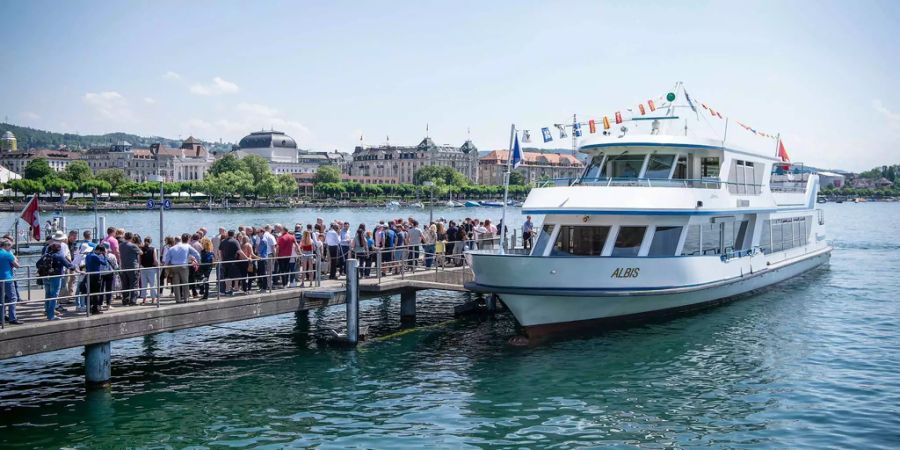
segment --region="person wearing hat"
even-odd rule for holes
[[[45,256],[49,255],[50,259],[49,272],[43,280],[43,284],[45,293],[45,312],[47,319],[52,321],[60,319],[56,316],[57,302],[63,277],[63,273],[65,269],[74,270],[78,270],[65,255],[64,246],[64,242],[67,236],[59,230],[53,235],[53,240],[46,248]]]

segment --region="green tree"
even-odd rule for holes
[[[340,171],[337,167],[329,165],[323,165],[318,168],[315,175],[313,179],[313,184],[315,185],[327,183],[340,183],[341,179],[341,175]]]
[[[269,174],[261,180],[255,184],[255,193],[257,197],[262,197],[268,199],[275,195],[278,191],[278,181],[275,176]]]
[[[49,165],[46,159],[42,158],[35,158],[29,162],[24,169],[23,174],[23,178],[27,180],[39,180],[46,177],[55,175],[54,170]]]
[[[298,188],[298,184],[295,178],[290,174],[281,174],[276,177],[278,182],[276,194],[282,196],[288,196],[292,195],[296,192]]]
[[[27,195],[32,194],[38,194],[44,191],[44,187],[40,181],[31,179],[18,179],[12,180],[8,183],[9,188],[13,190],[16,193],[20,192]]]
[[[98,179],[90,179],[80,184],[77,190],[82,193],[89,194],[92,192],[92,189],[96,188],[99,195],[112,192],[112,188],[111,184],[106,181]]]
[[[316,185],[316,191],[326,196],[331,197],[337,197],[346,192],[344,186],[340,183],[322,183]]]
[[[135,194],[143,192],[144,187],[142,183],[138,183],[129,181],[119,185],[116,190],[119,194],[124,195],[128,195],[133,197]]]
[[[240,161],[244,168],[253,178],[254,184],[260,184],[268,176],[272,175],[268,162],[265,158],[257,155],[249,155],[240,160]]]
[[[78,185],[92,178],[93,176],[92,172],[88,164],[84,161],[80,160],[76,160],[69,163],[61,173],[61,177]]]
[[[209,173],[214,176],[217,176],[225,173],[234,172],[239,172],[244,169],[244,167],[239,158],[233,153],[229,153],[217,160],[210,166]]]
[[[511,173],[510,171],[510,185],[524,185],[525,183],[525,177],[520,172],[516,171],[512,171]]]
[[[69,181],[53,175],[51,175],[40,180],[44,188],[44,192],[55,194],[59,194],[63,190],[69,193],[71,193],[77,190],[77,185]]]
[[[105,169],[98,171],[95,177],[96,179],[107,182],[111,186],[114,192],[121,185],[129,181],[122,169],[113,168],[111,169]]]
[[[414,184],[421,185],[426,181],[430,181],[436,184],[454,186],[462,186],[468,184],[468,179],[462,174],[451,167],[447,166],[428,166],[418,169],[414,174]]]

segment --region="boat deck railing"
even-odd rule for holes
[[[545,180],[537,187],[570,186],[606,186],[647,187],[668,187],[702,189],[720,189],[727,185],[731,193],[750,195],[760,195],[763,185],[750,183],[739,183],[723,181],[719,178],[711,177],[692,179],[650,178],[616,177],[607,178],[588,179],[580,178],[558,178]]]

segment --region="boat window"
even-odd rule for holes
[[[691,225],[687,227],[687,233],[681,255],[686,256],[697,255],[701,255],[701,229],[699,225]]]
[[[606,226],[561,226],[554,246],[550,254],[552,256],[600,256],[600,255],[609,233],[610,227]]]
[[[759,246],[763,252],[767,254],[773,252],[772,245],[772,225],[770,220],[764,220],[761,231]]]
[[[587,168],[583,177],[582,178],[583,181],[594,181],[599,179],[604,176],[603,163],[604,155],[598,155],[593,157],[590,164]]]
[[[676,155],[663,155],[651,154],[644,177],[646,178],[659,179],[668,179]]]
[[[554,228],[554,224],[544,224],[538,237],[533,247],[531,254],[536,255],[543,255],[545,249],[547,245]]]
[[[720,165],[718,157],[702,157],[701,160],[701,177],[705,178],[708,177],[718,177],[720,172]]]
[[[679,226],[658,226],[655,230],[648,254],[648,256],[674,256],[683,227]]]
[[[735,250],[745,250],[748,248],[745,244],[746,240],[746,235],[749,223],[748,219],[735,223],[735,229],[734,244],[733,246]]]
[[[638,255],[647,227],[643,226],[622,226],[619,230],[611,256],[633,257]]]
[[[702,254],[709,255],[720,254],[721,244],[720,227],[718,223],[701,224],[702,242]]]
[[[687,156],[680,156],[678,159],[675,170],[673,174],[673,179],[688,179],[687,172]]]
[[[608,158],[607,165],[609,176],[613,178],[637,178],[643,165],[645,155],[626,155],[624,154]]]

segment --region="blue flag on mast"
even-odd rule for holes
[[[511,160],[511,165],[513,169],[514,169],[520,166],[522,162],[522,153],[520,148],[518,136],[516,136],[514,142],[514,146],[512,151]]]

